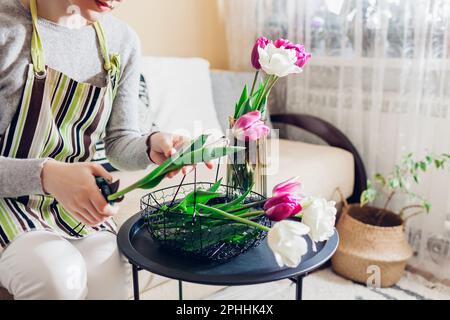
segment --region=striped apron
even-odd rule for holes
[[[43,49],[37,27],[37,9],[36,0],[31,0],[30,4],[33,26],[31,57],[32,62],[29,66],[24,91],[17,110],[10,124],[0,141],[0,156],[23,159],[30,158],[52,158],[58,161],[70,163],[90,161],[95,151],[95,143],[104,137],[105,128],[110,115],[120,76],[120,60],[118,55],[109,56],[104,32],[98,21],[94,26],[104,61],[105,76],[107,74],[107,87],[98,87],[78,82],[59,72],[45,65]],[[31,195],[17,198],[0,198],[0,252],[17,237],[27,232],[37,230],[48,230],[67,238],[74,239],[81,238],[98,231],[116,232],[116,226],[112,219],[97,227],[84,226],[50,195]]]

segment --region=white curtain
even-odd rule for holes
[[[251,68],[249,54],[254,41],[260,34],[271,38],[284,37],[304,44],[314,56],[302,75],[289,77],[276,93],[275,101],[282,102],[276,106],[287,112],[297,112],[315,115],[332,123],[344,132],[356,146],[363,158],[369,175],[378,172],[389,172],[405,153],[412,152],[419,157],[430,151],[437,153],[450,152],[450,1],[445,0],[221,0],[221,8],[227,29],[230,64],[232,70],[246,70]],[[440,278],[450,279],[450,173],[442,172],[429,172],[423,179],[417,191],[430,200],[433,206],[432,213],[415,218],[408,224],[408,237],[416,253],[410,264]],[[406,199],[398,199],[394,205],[401,206]],[[287,134],[295,135],[293,130]]]

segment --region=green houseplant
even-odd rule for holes
[[[411,152],[403,157],[400,163],[394,166],[393,171],[387,174],[376,173],[367,184],[367,188],[361,195],[360,204],[349,205],[345,204],[342,214],[337,226],[341,239],[339,247],[332,261],[334,270],[339,274],[352,280],[372,285],[386,287],[395,284],[402,277],[407,262],[412,254],[412,250],[406,240],[405,231],[405,224],[408,219],[423,213],[429,213],[431,209],[431,203],[415,191],[415,187],[420,183],[422,174],[431,169],[442,170],[448,167],[450,160],[450,154],[437,155],[429,154],[422,159],[416,160]],[[407,200],[407,204],[395,211],[392,207],[393,199],[400,196]],[[374,202],[381,203],[381,206],[373,205]]]

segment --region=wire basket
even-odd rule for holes
[[[257,247],[268,234],[264,231],[226,218],[206,216],[201,214],[190,215],[172,208],[189,194],[196,189],[208,190],[214,183],[203,182],[189,184],[184,184],[155,191],[141,198],[140,206],[146,227],[153,240],[163,246],[192,257],[211,261],[224,262],[243,253],[252,248]],[[217,191],[223,194],[223,196],[210,200],[208,206],[232,201],[243,194],[244,190],[221,185]],[[252,191],[243,202],[244,204],[263,200],[266,198]],[[263,214],[250,220],[270,227],[270,220]],[[262,210],[262,205],[256,207],[252,210]]]

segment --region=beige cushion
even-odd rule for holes
[[[346,198],[352,195],[354,184],[354,160],[352,154],[342,149],[327,146],[310,144],[301,142],[279,139],[279,166],[275,173],[268,176],[268,184],[269,190],[278,183],[286,180],[294,176],[299,176],[303,186],[303,190],[306,195],[325,197],[330,200],[340,200],[335,190],[338,186]],[[269,150],[269,155],[274,153]]]
[[[268,177],[268,183],[269,191],[277,183],[295,176],[299,176],[303,184],[304,192],[308,195],[320,196],[339,201],[335,190],[338,186],[347,198],[352,194],[354,181],[354,163],[353,156],[348,152],[344,150],[327,146],[315,145],[294,141],[280,140],[279,146],[280,156],[278,170]],[[163,285],[169,279],[141,271],[139,276],[141,290],[147,298],[174,299],[176,294],[175,284]],[[152,190],[136,190],[126,196],[124,200],[120,205],[120,212],[116,219],[117,223],[120,225],[131,216],[139,212],[139,206],[140,198]],[[117,172],[113,174],[116,179],[120,179],[122,188],[129,185],[145,175],[146,171],[138,171],[136,172]],[[198,181],[214,181],[215,175],[215,170],[209,170],[201,164],[198,168]],[[157,188],[162,188],[179,184],[182,177],[178,175],[172,179],[165,179]],[[204,286],[191,286],[185,290],[194,290],[187,295],[193,297],[203,297]],[[221,165],[220,176],[225,176],[225,166]],[[193,174],[186,178],[185,183],[193,182]],[[220,287],[211,287],[210,290],[219,290]]]

